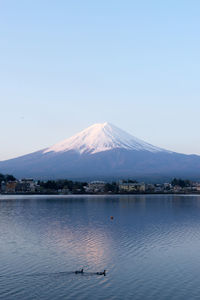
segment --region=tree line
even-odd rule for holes
[[[179,179],[175,178],[171,181],[172,186],[180,186],[182,188],[191,186],[191,181],[187,179],[185,180],[178,178]]]
[[[64,179],[66,180],[58,180],[38,181],[38,185],[42,188],[46,189],[47,190],[58,190],[67,189],[71,192],[76,191],[74,190],[78,191],[79,189],[80,193],[83,193],[84,191],[84,186],[88,185],[87,184],[86,182],[81,182],[68,180]]]
[[[6,182],[11,181],[15,181],[16,179],[13,175],[7,174],[5,175],[0,173],[0,184],[2,181]]]

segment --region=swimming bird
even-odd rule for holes
[[[106,270],[102,271],[104,272],[97,272],[96,274],[98,275],[102,275],[106,276]]]
[[[85,273],[83,271],[83,267],[81,270],[75,271],[75,274],[80,274]]]

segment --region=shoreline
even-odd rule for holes
[[[69,194],[53,193],[0,193],[0,196],[118,196],[145,195],[200,195],[200,191],[198,192],[185,192],[175,193],[155,192],[147,193],[149,192],[143,193],[102,193],[76,193]]]

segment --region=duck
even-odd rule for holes
[[[84,273],[83,270],[83,268],[80,270],[75,271],[75,274],[80,274]]]
[[[98,275],[102,275],[106,276],[106,270],[102,271],[104,272],[97,272],[96,274]]]

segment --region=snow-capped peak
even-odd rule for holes
[[[70,150],[74,150],[80,154],[87,153],[93,154],[99,152],[106,151],[118,148],[120,149],[135,150],[139,151],[140,150],[154,152],[166,151],[166,150],[156,147],[139,139],[111,124],[107,122],[103,123],[95,124],[91,126],[77,134],[61,142],[56,144],[49,148],[43,151],[44,153],[51,152],[65,152]]]

